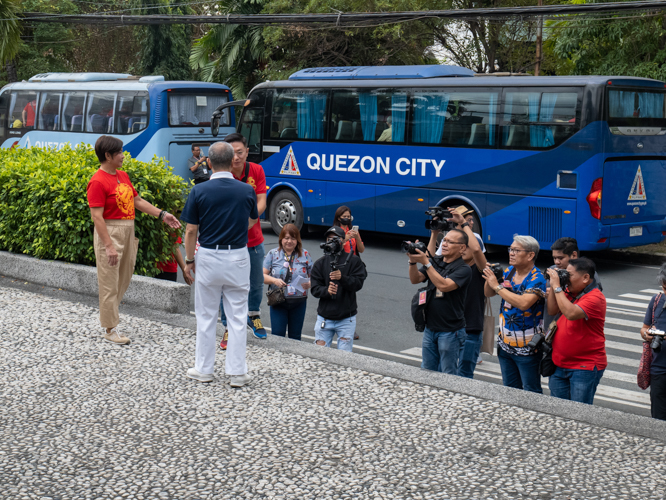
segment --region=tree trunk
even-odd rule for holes
[[[16,61],[17,60],[13,59],[6,63],[6,71],[7,75],[8,83],[17,82],[18,80],[16,66]]]

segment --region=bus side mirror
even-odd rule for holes
[[[220,120],[219,116],[213,117],[213,118],[211,122],[211,132],[213,136],[213,137],[217,137],[219,132],[219,124]]]

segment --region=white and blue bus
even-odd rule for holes
[[[213,139],[210,128],[212,112],[222,104],[232,100],[230,89],[224,85],[198,82],[167,81],[161,76],[138,77],[127,74],[101,73],[47,73],[33,76],[30,80],[6,85],[0,92],[0,144],[4,147],[44,147],[61,148],[67,143],[73,147],[81,143],[94,145],[100,135],[112,135],[122,140],[126,151],[141,161],[149,161],[155,156],[166,158],[176,174],[186,179],[193,177],[187,166],[193,144],[200,146],[205,154]],[[234,115],[227,110],[220,118],[221,136],[235,131]]]
[[[641,78],[590,76],[568,77],[527,77],[475,76],[471,70],[449,66],[315,68],[298,71],[287,80],[262,83],[250,92],[237,128],[249,141],[250,160],[263,164],[269,188],[267,216],[277,233],[286,222],[330,226],[337,206],[348,205],[361,229],[409,235],[425,235],[425,212],[429,206],[468,205],[478,216],[475,226],[486,244],[510,245],[515,233],[532,235],[546,248],[563,235],[577,238],[581,250],[599,250],[660,242],[666,234],[666,119],[664,82]]]

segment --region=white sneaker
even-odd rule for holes
[[[194,368],[187,369],[187,377],[204,383],[208,383],[213,381],[213,374],[202,374]]]
[[[248,373],[247,373],[243,375],[233,375],[232,374],[230,383],[231,387],[241,387],[248,384],[252,381],[253,377]]]
[[[105,341],[116,344],[121,345],[126,345],[131,343],[130,339],[118,332],[116,328],[113,328],[110,333],[105,333],[103,337]]]

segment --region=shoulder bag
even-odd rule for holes
[[[490,299],[486,297],[485,302],[485,309],[483,325],[482,342],[481,352],[485,352],[493,356],[496,342],[496,320],[493,314]]]
[[[650,386],[651,380],[650,373],[650,369],[652,361],[652,350],[650,346],[650,342],[644,341],[643,344],[643,350],[637,375],[637,384],[642,390],[646,390]],[[652,316],[652,325],[654,325],[656,307],[660,301],[663,294],[661,293],[656,295],[653,307]]]
[[[277,305],[284,303],[286,299],[284,291],[284,287],[280,287],[273,285],[269,285],[269,289],[266,294],[267,298],[267,304],[269,307]],[[291,270],[293,263],[295,252],[293,252],[289,260],[289,265],[287,274],[285,278],[285,283],[289,283],[291,279]]]

